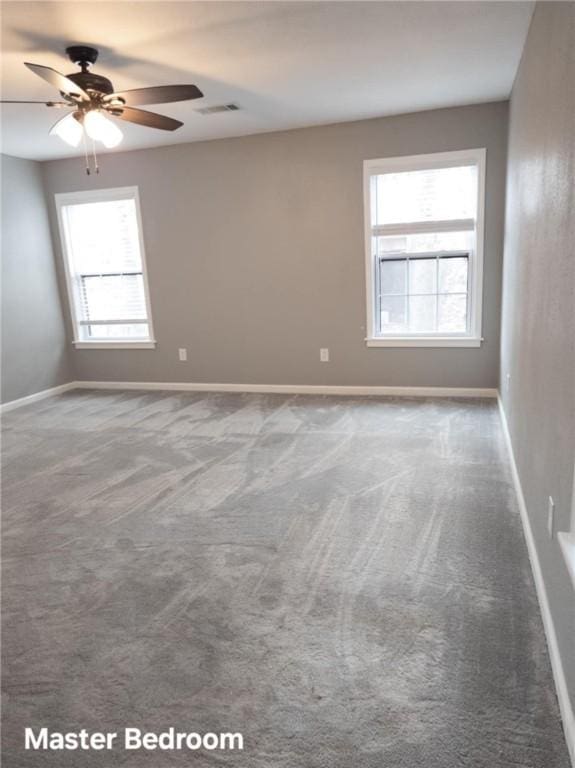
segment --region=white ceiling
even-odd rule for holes
[[[124,150],[351,120],[508,98],[534,6],[532,2],[233,2],[45,2],[2,2],[2,99],[57,99],[57,92],[23,66],[24,60],[52,67],[66,74],[76,70],[63,54],[66,45],[92,43],[102,51],[94,71],[109,77],[117,89],[177,83],[196,83],[206,96],[200,101],[149,107],[184,121],[184,126],[172,134],[121,122],[125,138],[118,150]],[[40,105],[5,105],[2,110],[2,151],[11,155],[42,160],[79,154],[47,131],[63,113]],[[235,101],[242,111],[202,116],[194,109]]]

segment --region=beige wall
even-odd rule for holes
[[[454,387],[495,387],[498,381],[500,298],[507,118],[507,103],[490,103],[345,124],[132,152],[102,155],[100,177],[85,177],[81,158],[43,164],[48,203],[54,218],[54,193],[101,187],[137,185],[140,191],[154,322],[158,345],[155,350],[73,352],[76,378],[94,380],[447,386]],[[481,349],[366,349],[365,302],[362,167],[363,159],[472,148],[487,147],[487,192],[483,329],[485,341]],[[331,363],[319,363],[319,347],[330,348]],[[178,362],[177,347],[188,347],[188,363]]]
[[[551,494],[556,504],[557,529],[569,528],[573,488],[572,482],[575,451],[575,4],[546,2],[537,4],[512,96],[510,117],[508,182],[505,245],[501,373],[503,398],[519,472],[553,616],[572,702],[575,706],[575,594],[556,540],[550,540],[546,531],[548,498]]]
[[[58,291],[50,232],[42,184],[40,164],[3,155],[1,159],[2,193],[2,286],[1,402],[6,402],[24,397],[71,380],[65,329]]]

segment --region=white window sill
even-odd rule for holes
[[[575,532],[569,533],[561,532],[557,534],[560,545],[574,588],[575,588]]]
[[[431,336],[423,337],[407,336],[409,337],[369,337],[365,339],[367,347],[479,347],[484,339],[477,337],[435,337]]]
[[[155,348],[156,344],[155,340],[137,341],[127,341],[111,341],[107,342],[103,341],[74,341],[73,344],[76,349],[151,349]]]

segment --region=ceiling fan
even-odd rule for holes
[[[152,112],[134,108],[141,105],[183,101],[201,98],[203,94],[196,85],[155,86],[115,92],[111,80],[89,70],[98,58],[98,49],[88,46],[72,46],[65,49],[69,58],[81,70],[66,76],[49,67],[25,62],[26,67],[59,90],[63,101],[24,101],[2,100],[0,103],[11,103],[26,104],[37,103],[56,108],[70,108],[74,111],[57,121],[49,133],[58,136],[72,146],[77,147],[85,134],[93,140],[102,142],[108,148],[116,146],[122,139],[122,132],[114,122],[107,118],[112,117],[144,126],[170,131],[178,129],[183,123],[172,118]]]

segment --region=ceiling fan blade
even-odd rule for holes
[[[5,104],[42,104],[46,106],[53,107],[69,107],[73,105],[69,102],[43,101],[9,100],[0,100],[0,103]]]
[[[55,87],[61,92],[77,100],[90,101],[90,97],[86,92],[70,79],[53,69],[45,66],[25,62],[25,66],[29,68],[34,73]]]
[[[173,131],[184,124],[180,121],[155,113],[129,107],[118,107],[107,106],[106,111],[110,114],[123,120],[149,127],[165,130]]]
[[[203,93],[194,85],[172,85],[170,86],[159,86],[135,89],[111,94],[105,97],[104,101],[109,102],[117,100],[121,100],[127,105],[132,106],[152,104],[159,104],[196,99],[203,97]]]

